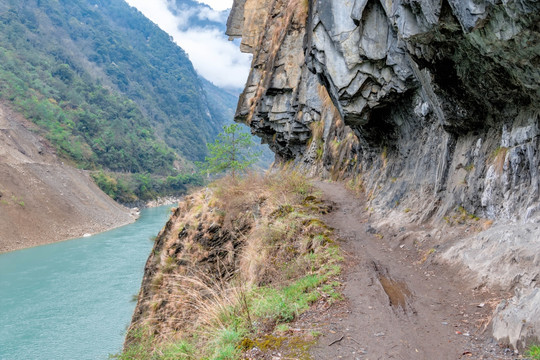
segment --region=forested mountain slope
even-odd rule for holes
[[[0,97],[40,127],[62,157],[73,160],[78,167],[140,175],[135,177],[97,174],[100,185],[112,195],[129,200],[135,195],[148,197],[160,192],[181,189],[185,183],[194,180],[187,176],[178,176],[179,172],[187,172],[192,161],[203,159],[206,151],[205,143],[216,135],[225,119],[221,112],[208,107],[208,98],[192,65],[184,51],[175,44],[169,36],[135,9],[120,0],[67,1],[35,0],[21,2],[13,0],[0,0]],[[162,176],[160,181],[148,173]],[[165,176],[174,177],[167,182]]]

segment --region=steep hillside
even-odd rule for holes
[[[190,162],[204,159],[206,152],[205,143],[217,134],[225,119],[219,111],[210,111],[209,102],[200,80],[184,51],[174,44],[170,37],[136,10],[120,0],[72,1],[35,0],[25,2],[2,0],[0,4],[0,97],[12,104],[13,108],[38,125],[60,154],[82,168],[142,175],[122,181],[133,194],[118,194],[127,202],[132,195],[149,197],[156,193],[177,190],[164,180],[166,176],[176,176],[175,183],[193,181],[188,177],[177,177],[179,172],[190,173]],[[161,176],[161,180],[147,177],[148,173]],[[154,190],[145,193],[143,186]]]
[[[86,233],[95,233],[129,223],[135,220],[128,209],[120,206],[103,193],[93,182],[88,173],[74,168],[59,161],[50,143],[35,133],[36,126],[0,102],[0,169],[0,252],[4,252],[81,236]]]
[[[252,174],[243,179],[223,178],[205,189],[185,197],[155,240],[154,247],[146,264],[141,290],[121,359],[239,359],[254,346],[266,347],[265,351],[285,344],[290,358],[308,359],[307,349],[313,343],[314,335],[306,328],[306,334],[284,334],[288,323],[316,303],[321,306],[328,306],[338,299],[338,278],[343,260],[331,230],[320,219],[320,215],[329,211],[330,207],[321,201],[315,188],[296,172],[276,172],[269,175]]]
[[[540,4],[535,1],[375,1],[235,0],[228,24],[228,35],[241,38],[241,49],[254,54],[252,70],[235,118],[250,125],[284,161],[291,160],[306,171],[334,179],[346,179],[368,196],[368,208],[381,226],[399,229],[404,223],[435,226],[436,259],[461,266],[464,275],[474,280],[478,288],[499,286],[517,295],[501,303],[494,315],[492,325],[495,338],[521,348],[539,337],[540,277],[540,191],[540,87]],[[409,236],[427,236],[418,232]]]
[[[204,78],[200,78],[201,83],[206,94],[210,113],[213,118],[217,120],[220,125],[228,124],[233,122],[235,110],[238,100],[238,96],[224,90],[216,86]]]

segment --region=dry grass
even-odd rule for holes
[[[481,226],[482,230],[485,231],[492,227],[494,221],[492,220],[483,220]]]
[[[353,171],[358,165],[358,155],[353,151],[359,147],[359,140],[350,127],[346,126],[337,108],[327,90],[324,86],[319,84],[317,91],[322,103],[321,120],[316,126],[312,126],[312,141],[318,140],[317,155],[316,160],[332,164],[330,171],[333,180],[343,180],[351,174],[358,171]],[[325,129],[327,124],[331,124],[330,129]],[[324,134],[323,131],[329,132]]]
[[[312,135],[311,140],[312,141],[322,141],[323,137],[323,133],[325,124],[324,123],[324,119],[322,119],[322,120],[310,123],[310,127]]]
[[[365,187],[362,175],[360,174],[355,174],[346,184],[348,189],[355,193],[356,197],[362,195],[365,191]]]
[[[494,160],[493,161],[495,168],[496,172],[500,175],[503,171],[507,153],[508,152],[508,148],[504,147],[498,147],[494,152],[492,156]]]
[[[131,344],[123,358],[137,357],[133,353],[152,353],[153,358],[168,358],[157,353],[174,343],[192,347],[202,349],[204,358],[233,358],[238,355],[239,343],[260,333],[262,327],[271,335],[274,326],[281,321],[290,321],[324,293],[328,293],[328,298],[334,298],[334,285],[319,289],[319,285],[332,280],[339,272],[341,258],[332,237],[332,231],[317,217],[328,209],[305,178],[292,170],[266,175],[252,174],[241,180],[229,178],[218,180],[207,189],[187,197],[173,213],[171,220],[157,238],[145,279],[151,286],[144,287],[139,297],[138,310],[141,315],[131,329],[131,334],[138,334],[140,329],[152,335],[151,344],[141,348],[137,344],[146,343],[133,335],[128,339]],[[222,357],[214,356],[215,352],[233,354]]]

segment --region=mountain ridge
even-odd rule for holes
[[[189,185],[200,181],[193,173],[193,162],[203,160],[207,150],[205,144],[216,136],[222,126],[230,120],[223,116],[232,107],[230,99],[224,102],[214,101],[221,90],[213,88],[214,97],[207,94],[186,53],[166,34],[134,8],[120,0],[85,1],[29,1],[22,3],[9,0],[3,0],[0,4],[0,25],[4,34],[0,41],[0,76],[2,82],[0,97],[12,103],[12,107],[41,127],[43,133],[57,149],[58,154],[84,169],[106,171],[96,175],[102,188],[118,200],[131,203],[136,197],[146,200],[158,195],[179,194]],[[126,178],[125,173],[136,174]],[[168,176],[176,179],[167,182]]]

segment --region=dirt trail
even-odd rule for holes
[[[327,224],[335,228],[340,238],[344,240],[343,247],[347,255],[344,292],[346,299],[345,305],[333,306],[322,319],[317,319],[323,333],[318,344],[312,352],[315,359],[496,359],[511,359],[510,354],[506,355],[503,349],[489,340],[488,336],[482,333],[493,308],[486,304],[493,295],[485,292],[471,290],[467,283],[455,275],[456,271],[443,265],[421,261],[422,255],[414,246],[399,244],[393,229],[377,229],[365,210],[365,202],[351,194],[339,183],[316,182],[316,186],[322,191],[326,199],[334,204],[335,210],[325,216]]]

